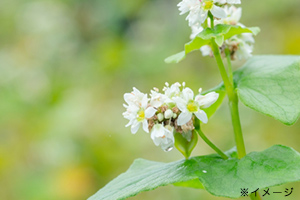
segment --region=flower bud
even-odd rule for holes
[[[169,119],[173,117],[173,112],[169,109],[165,111],[164,116],[166,119]]]
[[[158,121],[160,122],[164,120],[164,115],[162,113],[158,113],[160,114],[157,114]]]

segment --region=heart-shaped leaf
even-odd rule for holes
[[[272,117],[288,125],[294,124],[300,116],[300,56],[283,56],[256,56],[249,59],[244,66],[235,72],[234,77],[239,97],[242,102],[247,106],[257,111]]]
[[[155,162],[142,159],[137,159],[126,172],[122,174],[113,180],[91,197],[88,200],[100,200],[123,199],[133,196],[143,191],[152,190],[160,186],[177,183],[186,186],[193,186],[196,188],[201,188],[201,183],[207,191],[216,196],[233,198],[237,198],[241,196],[241,188],[248,188],[249,193],[259,188],[264,188],[283,184],[289,182],[300,181],[300,154],[291,148],[279,145],[276,145],[262,152],[253,152],[240,159],[232,157],[228,160],[224,160],[217,155],[211,155],[194,157],[187,160],[182,160],[170,163]],[[197,179],[201,181],[198,184]]]

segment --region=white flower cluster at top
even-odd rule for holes
[[[178,132],[184,134],[194,129],[194,121],[195,117],[204,123],[207,123],[208,119],[207,115],[202,109],[210,106],[215,103],[219,96],[219,94],[215,92],[211,92],[201,96],[201,88],[199,89],[199,93],[195,96],[193,91],[189,88],[185,87],[185,83],[181,84],[177,82],[170,86],[167,82],[161,94],[157,88],[152,89],[149,97],[134,87],[132,92],[124,94],[124,100],[128,103],[123,106],[127,109],[123,114],[124,118],[128,119],[129,123],[125,127],[131,126],[131,131],[134,135],[138,130],[141,125],[146,133],[151,132],[151,138],[156,146],[160,146],[163,150],[167,151],[172,149],[174,145],[174,132]]]
[[[193,39],[204,29],[203,25],[206,27],[210,27],[210,18],[208,18],[208,11],[214,16],[214,24],[238,25],[244,28],[243,24],[239,23],[242,13],[242,9],[234,6],[231,4],[241,4],[240,0],[183,0],[178,4],[180,15],[190,12],[186,18],[189,22],[189,26],[191,27],[192,31],[190,38]],[[252,55],[254,40],[251,33],[245,33],[238,35],[236,35],[226,40],[221,48],[221,52],[225,55],[224,50],[227,47],[230,51],[232,59],[237,59],[248,58]],[[211,47],[208,44],[200,48],[203,56],[212,56],[213,54]],[[208,24],[203,24],[206,22]]]

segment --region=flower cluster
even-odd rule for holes
[[[124,94],[124,98],[127,104],[123,104],[126,110],[123,114],[123,116],[130,121],[125,127],[131,126],[131,131],[134,135],[142,124],[144,132],[151,132],[151,138],[157,147],[159,146],[166,151],[171,150],[174,145],[174,133],[177,132],[185,135],[194,129],[194,120],[197,118],[204,123],[207,123],[208,119],[207,115],[202,109],[210,106],[215,103],[219,96],[219,93],[211,92],[204,95],[201,94],[201,89],[199,89],[199,93],[195,96],[193,91],[189,88],[185,87],[185,83],[181,84],[177,82],[170,86],[167,82],[161,94],[157,88],[152,89],[149,97],[134,87],[132,92]]]
[[[189,26],[196,26],[200,27],[205,21],[207,19],[208,13],[209,11],[214,17],[219,18],[226,18],[227,16],[224,8],[224,5],[229,4],[241,4],[240,0],[182,0],[177,6],[179,7],[180,15],[184,14],[188,12],[189,12],[188,16],[186,18],[189,22]]]
[[[189,21],[189,25],[193,31],[189,38],[194,39],[204,28],[202,27],[210,27],[210,18],[207,17],[207,13],[210,12],[215,17],[214,23],[215,25],[219,24],[236,25],[243,27],[246,27],[239,22],[242,14],[242,8],[237,8],[233,5],[229,6],[231,4],[241,4],[240,0],[183,0],[178,4],[179,10],[182,12],[179,14],[183,14],[189,11],[189,14],[186,19]],[[240,59],[244,58],[246,59],[252,56],[254,40],[251,33],[245,33],[236,35],[226,40],[220,49],[223,56],[225,55],[225,49],[228,49],[230,51],[231,59],[233,60],[237,58]],[[214,56],[211,48],[208,44],[200,48],[203,56]],[[206,20],[206,24],[202,24],[205,22]]]

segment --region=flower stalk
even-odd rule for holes
[[[200,128],[199,128],[197,132],[197,130],[193,130],[198,133],[198,134],[204,141],[205,142],[214,150],[225,160],[229,159],[228,158],[228,156],[226,155],[217,147],[207,138]]]

